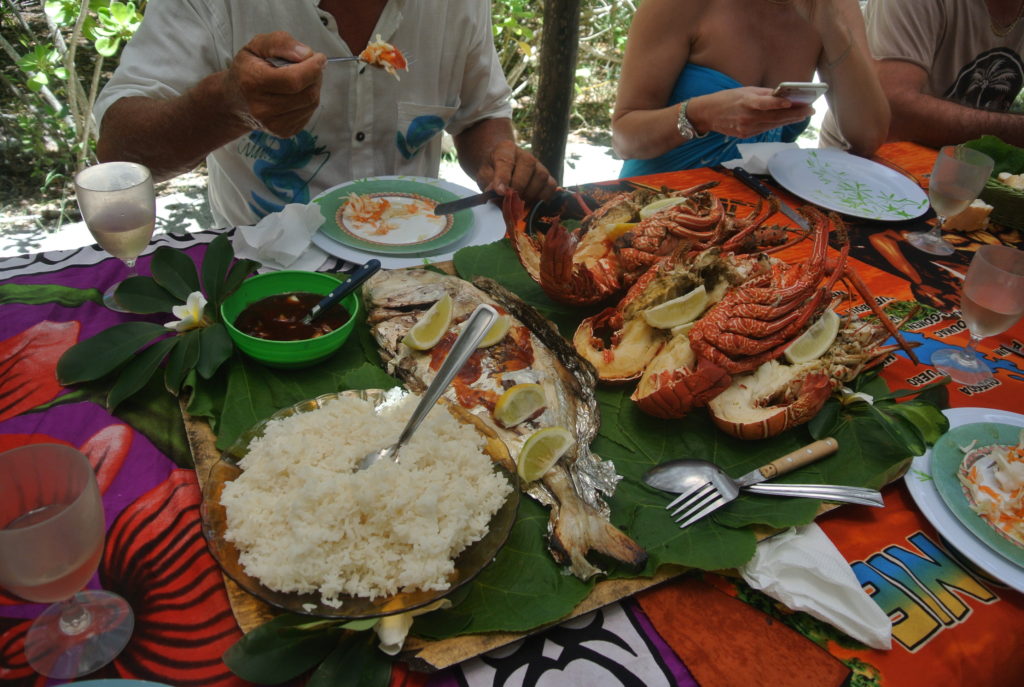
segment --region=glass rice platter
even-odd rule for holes
[[[297,614],[336,619],[362,619],[398,614],[428,605],[452,593],[469,582],[491,562],[505,543],[515,521],[520,495],[517,475],[506,468],[513,464],[503,443],[485,428],[471,421],[471,415],[458,413],[460,409],[447,406],[460,421],[472,425],[488,441],[484,450],[491,458],[495,472],[507,480],[512,488],[509,497],[491,518],[487,533],[480,539],[466,548],[455,560],[455,569],[447,589],[403,592],[373,599],[354,596],[340,596],[341,605],[336,607],[322,603],[319,593],[286,593],[267,588],[257,579],[247,574],[239,560],[239,553],[234,544],[226,539],[227,519],[220,497],[225,485],[243,472],[237,463],[247,454],[251,441],[262,435],[268,423],[274,420],[316,410],[335,399],[344,396],[353,396],[373,403],[377,415],[386,413],[407,390],[386,390],[348,391],[323,395],[281,410],[244,433],[221,457],[212,467],[204,489],[201,511],[203,530],[212,553],[226,574],[248,593],[277,608]]]

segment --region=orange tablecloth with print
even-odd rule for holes
[[[429,676],[395,667],[392,684],[468,685],[489,684],[698,684],[704,687],[761,684],[828,686],[841,684],[904,686],[1013,685],[1024,677],[1024,597],[959,556],[920,513],[901,480],[884,489],[886,509],[844,506],[819,521],[850,563],[867,591],[894,622],[891,651],[869,650],[801,613],[792,613],[728,575],[687,576],[587,617],[550,629],[509,648]],[[87,391],[62,389],[53,376],[57,358],[72,344],[120,320],[97,303],[101,290],[124,276],[120,263],[95,248],[0,259],[0,448],[53,440],[81,448],[97,467],[108,517],[107,545],[95,585],[110,588],[128,597],[139,621],[131,643],[118,660],[90,677],[132,677],[184,685],[241,685],[219,658],[240,635],[229,610],[218,568],[206,550],[199,525],[198,494],[194,472],[174,465],[181,420],[165,407],[131,406],[114,418]],[[974,249],[983,242],[1020,243],[1017,232],[994,231],[954,237],[959,249],[954,256],[939,259],[917,253],[902,240],[902,232],[925,228],[921,220],[901,224],[849,221],[852,263],[878,298],[916,299],[941,311],[908,333],[924,361],[938,344],[965,345],[968,336],[956,313],[959,281]],[[1007,333],[984,340],[980,349],[997,373],[994,382],[978,387],[949,386],[952,407],[981,406],[1019,412],[1024,410],[1024,325],[1019,323]],[[47,682],[26,666],[21,650],[25,629],[40,608],[0,593],[0,678],[8,685],[43,685]],[[752,207],[759,197],[729,174],[703,169],[643,178],[639,182],[683,188],[713,179],[717,196]],[[877,158],[926,186],[935,151],[898,142],[882,147]],[[892,387],[921,387],[939,376],[928,364],[914,365],[901,353],[888,358],[882,373]],[[173,245],[199,259],[212,233],[187,239],[161,238],[152,245]],[[788,250],[785,257],[799,260],[809,248],[806,242]],[[780,196],[798,206],[798,200],[782,191]],[[771,222],[789,223],[779,214]]]

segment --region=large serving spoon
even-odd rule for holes
[[[397,441],[391,445],[365,455],[357,466],[357,470],[364,470],[381,460],[388,459],[397,462],[399,449],[409,441],[416,430],[475,350],[498,316],[497,312],[492,306],[482,304],[477,307],[466,322],[439,370],[419,401]]]

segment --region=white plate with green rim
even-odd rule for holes
[[[966,454],[961,448],[973,445],[974,450],[994,445],[1017,446],[1022,428],[1004,423],[981,422],[965,424],[952,429],[932,446],[932,475],[940,495],[954,515],[977,537],[992,549],[1024,569],[1024,547],[998,530],[973,509],[971,492],[964,488],[959,478],[973,462],[978,454],[971,452]]]
[[[409,255],[435,252],[462,239],[472,224],[471,213],[457,212],[451,215],[435,215],[432,210],[436,205],[456,200],[460,197],[437,184],[435,180],[411,178],[369,178],[338,185],[320,194],[314,201],[320,205],[324,221],[319,231],[343,245],[366,251],[388,255]],[[353,209],[364,205],[364,212]]]
[[[455,217],[465,217],[468,224],[466,231],[453,241],[438,246],[416,249],[402,253],[396,253],[374,247],[357,247],[351,242],[342,242],[322,229],[315,233],[312,239],[313,244],[333,256],[361,265],[371,258],[378,258],[384,268],[389,269],[422,265],[426,262],[442,262],[451,259],[455,252],[463,247],[491,243],[501,239],[505,232],[505,225],[500,208],[492,202],[455,213]],[[445,180],[414,176],[381,176],[359,181],[413,182],[438,188],[450,194],[452,199],[474,195],[479,192]],[[331,193],[349,186],[353,181],[328,189],[317,197],[317,201]],[[326,224],[328,220],[329,209],[322,204]]]
[[[901,221],[922,216],[930,207],[927,195],[916,183],[894,170],[872,161],[841,151],[830,149],[788,149],[777,153],[769,160],[768,169],[774,179],[785,189],[806,201],[825,209],[860,218],[884,221]]]
[[[1024,569],[994,550],[978,537],[953,513],[940,494],[936,481],[933,477],[932,450],[930,449],[922,455],[914,458],[910,469],[904,477],[905,484],[919,509],[944,539],[965,557],[986,572],[1019,592],[1024,593]],[[1024,416],[1016,413],[987,408],[954,408],[942,411],[950,421],[951,430],[974,423],[995,423],[1024,428]]]

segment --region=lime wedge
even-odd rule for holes
[[[833,310],[826,310],[822,316],[816,321],[785,350],[784,355],[787,361],[791,363],[801,363],[815,360],[822,356],[832,344],[838,334],[840,322],[839,316]]]
[[[442,298],[429,308],[411,329],[403,339],[403,343],[415,350],[427,350],[434,346],[443,336],[447,331],[452,319],[452,297],[446,293]]]
[[[528,438],[519,454],[518,461],[518,473],[521,479],[528,482],[534,481],[543,477],[566,451],[573,445],[574,439],[571,433],[562,426],[551,426],[536,431]]]
[[[545,407],[547,403],[543,388],[540,384],[532,383],[521,383],[513,386],[506,390],[498,400],[493,411],[493,416],[496,422],[503,427],[509,428],[519,424],[532,416],[539,410]]]
[[[704,285],[701,285],[686,294],[647,309],[642,314],[646,322],[653,327],[663,329],[668,329],[694,321],[703,313],[708,301],[707,293]]]
[[[675,205],[686,203],[690,199],[684,196],[672,197],[662,198],[654,201],[645,206],[638,212],[641,219],[645,219],[659,212]]]

